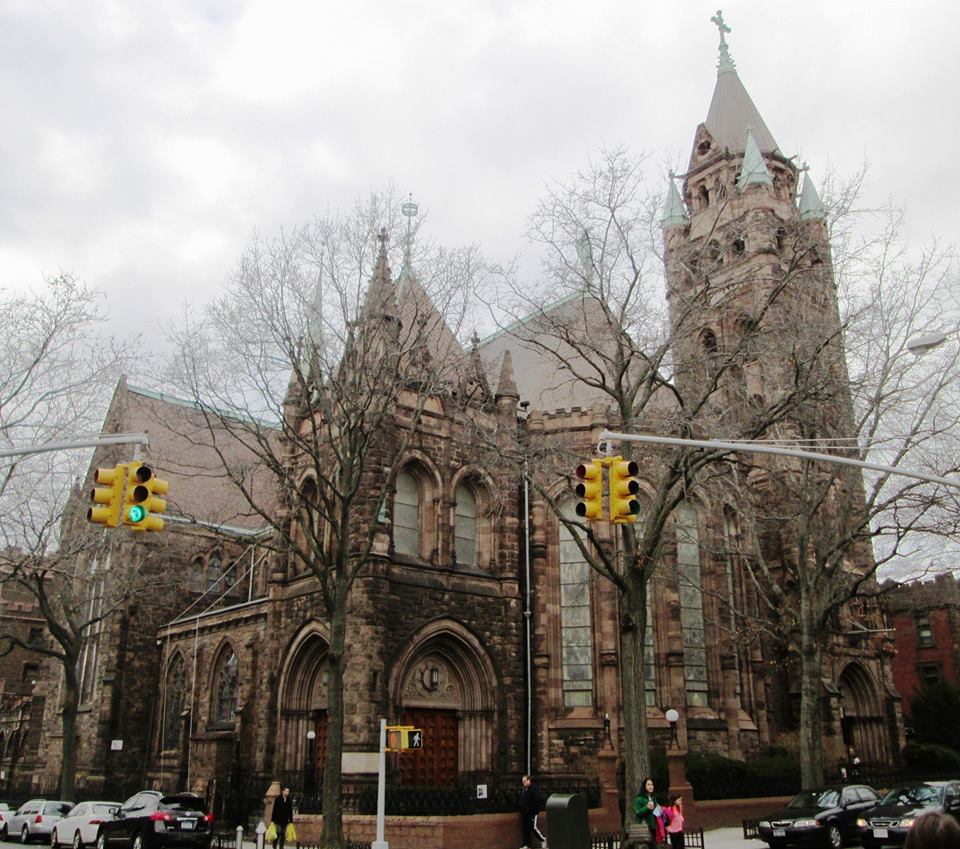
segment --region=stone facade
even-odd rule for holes
[[[526,387],[552,381],[551,368],[505,334],[474,346],[496,392],[479,376],[475,403],[433,398],[399,470],[417,494],[416,540],[402,544],[393,514],[365,518],[377,531],[372,556],[353,589],[348,617],[343,772],[349,779],[368,779],[376,757],[379,718],[422,726],[433,744],[421,755],[390,756],[391,781],[405,786],[513,786],[528,767],[547,778],[592,778],[610,767],[623,749],[619,596],[611,584],[593,576],[565,584],[572,550],[551,505],[488,450],[492,433],[562,446],[565,456],[591,457],[600,429],[617,424],[598,403],[550,405]],[[145,785],[205,793],[218,812],[261,795],[275,779],[309,792],[325,752],[327,697],[324,675],[330,625],[314,578],[282,551],[268,551],[261,526],[226,482],[201,473],[217,466],[190,435],[195,409],[121,383],[105,429],[150,429],[149,459],[171,480],[171,513],[185,518],[151,539],[104,536],[102,557],[137,558],[157,582],[155,591],[123,607],[103,625],[93,697],[82,706],[79,784],[119,796]],[[791,741],[796,726],[796,667],[768,641],[745,638],[746,620],[759,609],[739,551],[738,503],[703,498],[688,509],[684,537],[671,525],[652,584],[646,686],[647,718],[653,746],[667,747],[672,733],[664,712],[679,710],[679,744],[741,758]],[[824,226],[810,197],[796,204],[798,168],[768,144],[769,131],[754,125],[767,180],[742,180],[753,148],[723,140],[735,118],[712,115],[698,130],[684,189],[665,220],[668,283],[678,362],[691,364],[678,380],[705,380],[713,350],[744,331],[743,320],[776,284],[788,236],[814,231],[802,281],[775,318],[783,329],[806,322],[834,330],[839,322]],[[898,755],[902,732],[887,646],[880,637],[831,642],[823,669],[828,760],[844,756],[844,732],[864,760],[889,761]],[[777,381],[787,364],[749,362],[723,392],[732,416],[749,416],[749,401]],[[720,304],[701,294],[683,269],[690,251],[711,256],[710,241],[717,241],[715,282],[735,294]],[[58,761],[56,670],[47,681],[42,752],[50,777]],[[643,426],[656,433],[676,411],[657,401]],[[826,431],[840,429],[847,411],[842,404],[820,413]],[[653,478],[657,454],[640,452],[640,479]],[[554,499],[564,505],[567,469],[557,469]],[[680,567],[700,575],[696,595],[679,580]],[[457,531],[464,515],[473,524],[469,553]],[[100,451],[94,465],[117,462],[118,452]],[[863,609],[863,621],[883,624],[879,609]],[[67,533],[83,533],[78,511]],[[615,545],[610,528],[600,531],[602,544]],[[765,485],[760,473],[751,478],[754,495]],[[870,551],[859,551],[858,566],[869,566]]]

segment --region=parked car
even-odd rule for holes
[[[6,821],[5,837],[19,838],[22,843],[26,843],[33,839],[49,840],[54,824],[74,807],[74,802],[57,800],[33,799],[25,803],[13,814]]]
[[[760,838],[773,848],[792,846],[821,846],[837,849],[858,836],[857,821],[865,812],[879,801],[879,794],[867,785],[837,785],[801,792],[791,800],[785,808],[776,811],[760,820],[758,828]]]
[[[99,827],[96,844],[97,849],[158,849],[162,847],[189,847],[193,849],[209,849],[212,837],[213,816],[207,812],[205,802],[198,796],[191,794],[165,795],[157,791],[142,791],[121,804],[112,819],[105,820]]]
[[[120,802],[96,801],[80,802],[54,825],[51,835],[51,846],[72,845],[73,849],[78,849],[95,844],[100,825],[105,821],[111,819],[120,806]]]
[[[0,839],[6,839],[7,835],[7,824],[10,816],[13,814],[14,810],[7,802],[0,802]]]
[[[877,849],[881,846],[902,846],[916,818],[930,811],[945,812],[960,820],[960,781],[929,781],[908,783],[893,789],[885,795],[878,805],[864,814],[858,821],[860,840],[865,849]]]

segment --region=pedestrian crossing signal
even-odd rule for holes
[[[385,752],[397,752],[411,750],[419,750],[423,748],[423,730],[411,726],[387,726]]]

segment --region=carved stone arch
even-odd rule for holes
[[[293,637],[284,653],[277,684],[276,751],[276,769],[282,771],[302,770],[307,757],[308,732],[314,730],[320,743],[325,741],[325,723],[327,706],[326,661],[329,642],[329,629],[324,623],[314,620],[305,624]],[[321,740],[318,729],[321,725],[324,735]]]
[[[493,494],[496,490],[493,480],[487,471],[477,465],[468,465],[457,470],[451,482],[449,513],[453,554],[458,566],[473,566],[483,569],[490,569],[496,566],[495,559],[499,546],[497,540],[497,528],[494,518],[494,501]],[[470,511],[464,511],[459,499],[460,487],[467,487],[473,500],[473,560],[465,560],[462,555],[463,542],[460,523]]]
[[[416,556],[431,563],[437,563],[441,544],[439,526],[439,506],[442,500],[443,486],[442,477],[433,460],[421,451],[415,450],[409,452],[397,466],[398,474],[407,473],[416,481],[419,495],[418,510],[418,536]],[[395,550],[402,552],[403,547],[397,545],[396,535],[394,541]],[[396,523],[397,517],[395,508],[393,516]]]
[[[500,699],[500,687],[494,666],[480,639],[461,623],[445,617],[424,625],[411,638],[392,664],[388,687],[391,702],[404,717],[404,721],[429,722],[437,720],[438,731],[442,727],[448,736],[436,746],[438,756],[455,764],[456,773],[491,771],[497,744],[495,716]]]
[[[889,741],[883,718],[883,702],[878,685],[868,669],[856,660],[846,665],[837,680],[837,687],[840,693],[841,729],[849,751],[865,762],[887,761],[889,754]]]

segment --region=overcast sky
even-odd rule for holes
[[[260,1],[167,0],[163,2],[0,0],[0,94],[4,127],[0,141],[0,287],[22,289],[63,268],[110,294],[113,323],[150,332],[183,307],[211,299],[256,230],[269,235],[392,181],[429,211],[427,233],[445,244],[479,243],[491,256],[504,259],[524,250],[523,225],[546,181],[566,178],[603,144],[650,152],[653,172],[670,162],[685,167],[696,126],[706,115],[716,76],[718,31],[710,21],[718,1],[562,0]],[[960,4],[949,2],[727,0],[723,8],[731,51],[741,78],[783,151],[809,161],[815,179],[830,165],[849,174],[866,158],[872,163],[869,193],[878,202],[890,196],[907,205],[915,241],[936,233],[953,242],[957,232],[958,55],[956,44]]]

